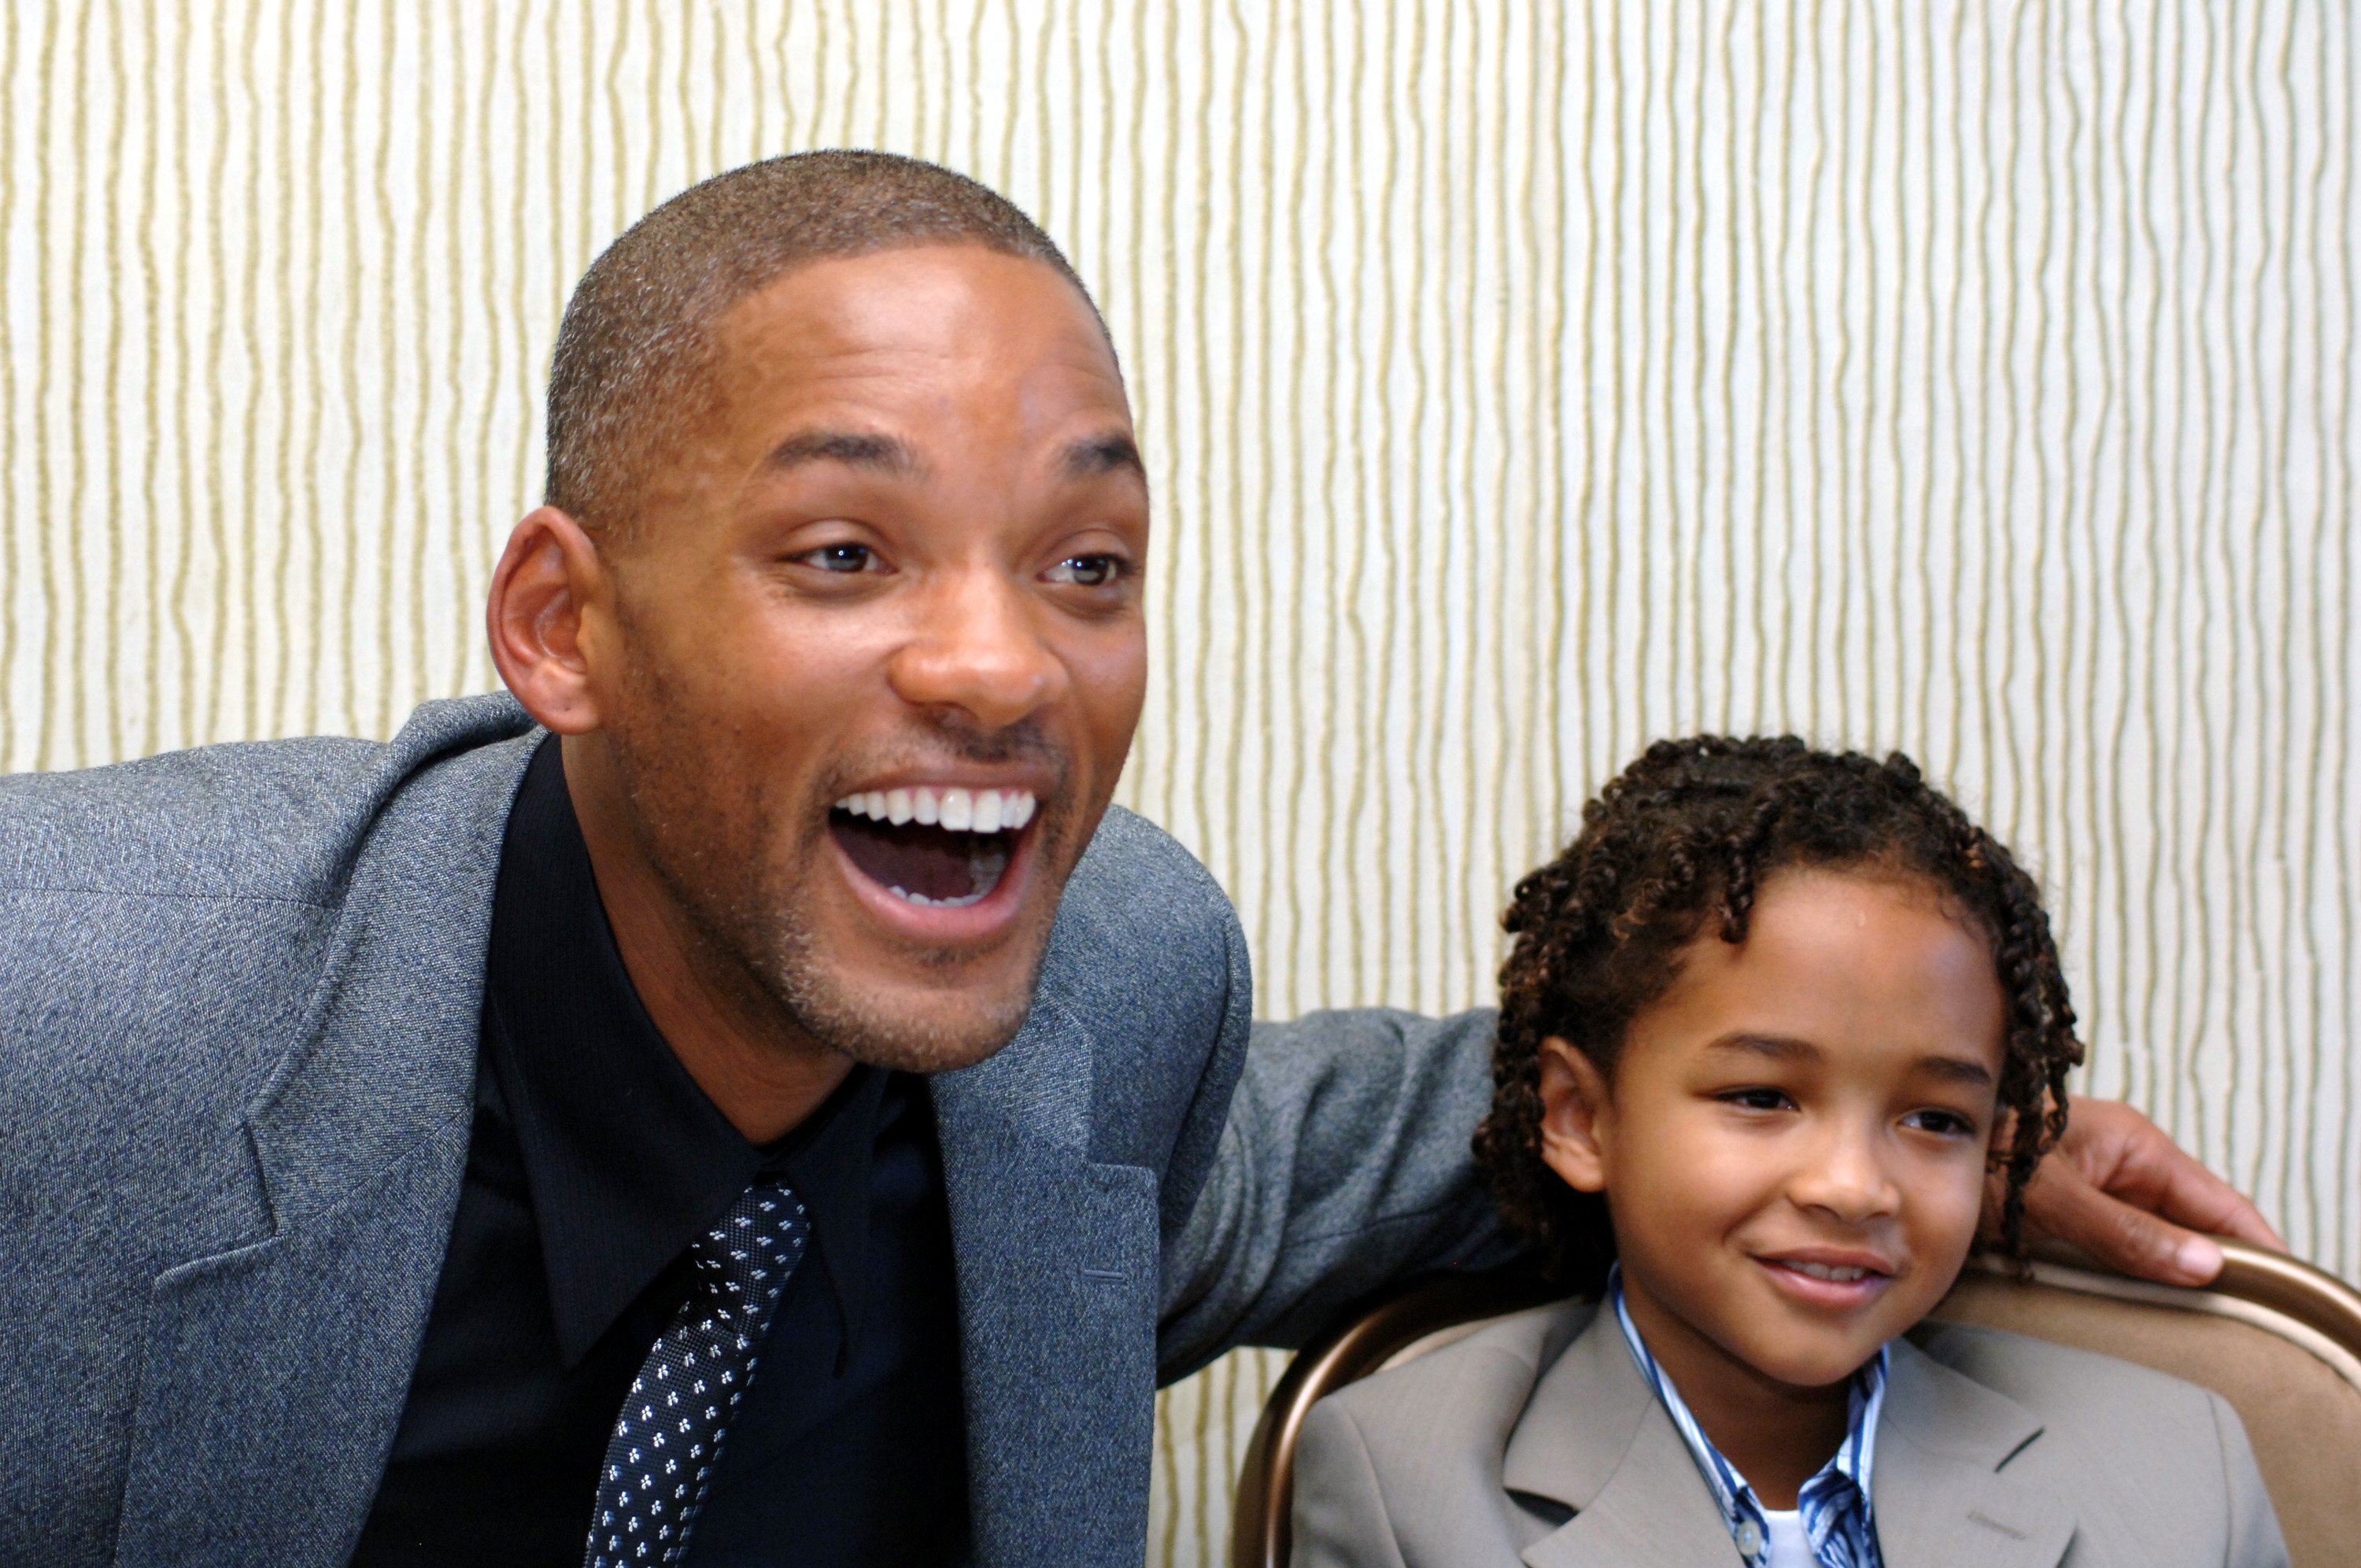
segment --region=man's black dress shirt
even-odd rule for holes
[[[750,1392],[731,1425],[687,1557],[695,1565],[950,1563],[966,1555],[967,1497],[954,1272],[938,1145],[924,1080],[862,1067],[802,1125],[770,1147],[750,1145],[697,1088],[645,1014],[612,939],[552,738],[531,761],[506,830],[490,932],[473,1137],[455,1224],[391,1457],[355,1560],[357,1564],[579,1568],[600,1465],[629,1382],[691,1285],[687,1247],[761,1174],[783,1174],[808,1207],[813,1244],[780,1300]]]

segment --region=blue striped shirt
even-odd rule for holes
[[[1850,1394],[1849,1431],[1836,1455],[1802,1486],[1797,1506],[1815,1562],[1821,1568],[1883,1568],[1870,1503],[1875,1434],[1886,1386],[1889,1353],[1884,1347],[1854,1376]],[[1609,1294],[1628,1347],[1644,1378],[1670,1415],[1715,1498],[1747,1568],[1766,1568],[1770,1532],[1764,1510],[1750,1485],[1715,1448],[1647,1348],[1627,1309],[1620,1266],[1609,1277]]]

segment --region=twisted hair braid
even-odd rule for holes
[[[1989,946],[2008,1008],[1998,1101],[2004,1129],[1991,1159],[2003,1179],[2001,1246],[2020,1252],[2025,1186],[2067,1123],[2066,1075],[2083,1059],[2062,970],[2037,886],[2010,853],[1924,778],[1907,756],[1817,751],[1795,738],[1702,737],[1657,742],[1584,808],[1581,830],[1561,854],[1518,883],[1503,925],[1516,939],[1503,970],[1492,1108],[1475,1136],[1475,1151],[1510,1227],[1539,1244],[1554,1273],[1573,1289],[1597,1290],[1614,1255],[1602,1198],[1568,1188],[1541,1159],[1540,1047],[1552,1035],[1567,1040],[1610,1077],[1626,1029],[1677,978],[1681,953],[1711,919],[1721,941],[1743,942],[1763,879],[1785,869],[1872,867],[1926,880]]]

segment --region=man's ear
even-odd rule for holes
[[[1543,1109],[1540,1133],[1541,1152],[1544,1162],[1572,1188],[1586,1192],[1602,1192],[1607,1185],[1606,1144],[1611,1120],[1608,1080],[1590,1058],[1561,1037],[1549,1036],[1542,1042],[1539,1053],[1539,1091]]]
[[[597,545],[573,518],[554,507],[543,506],[527,514],[517,525],[494,572],[488,598],[487,622],[492,658],[505,684],[535,719],[554,732],[577,735],[598,729],[603,721],[591,675],[592,654],[600,629],[595,622],[609,585]]]

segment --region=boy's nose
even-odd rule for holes
[[[1798,1206],[1819,1211],[1844,1223],[1853,1223],[1893,1214],[1900,1204],[1899,1188],[1880,1155],[1875,1136],[1860,1132],[1831,1130],[1816,1152],[1816,1157],[1806,1160],[1788,1183],[1790,1197]]]

